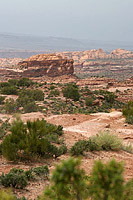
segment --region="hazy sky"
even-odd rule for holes
[[[128,41],[133,41],[133,0],[0,0],[0,32],[4,32],[26,34],[30,34],[34,35],[63,37],[76,38],[95,40],[105,40]]]

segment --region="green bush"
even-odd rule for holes
[[[0,200],[16,200],[16,198],[10,191],[0,190]]]
[[[38,167],[25,171],[22,169],[18,169],[14,168],[10,170],[10,172],[6,174],[2,173],[1,177],[0,175],[0,180],[1,184],[5,187],[10,187],[23,189],[24,188],[28,185],[28,181],[30,181],[36,178],[35,175],[39,177],[43,177],[43,179],[47,179],[49,175],[49,170],[47,164],[46,166],[42,166]]]
[[[33,102],[26,104],[24,107],[24,111],[25,113],[36,112],[38,111],[38,107],[36,103],[34,102]]]
[[[17,103],[13,100],[15,99],[9,98],[11,99],[7,99],[5,103],[4,108],[7,114],[8,113],[9,114],[18,112],[19,111]]]
[[[96,200],[100,199],[101,200],[107,200],[112,199],[119,200],[128,199],[128,200],[132,199],[133,195],[132,197],[133,192],[132,191],[133,183],[132,181],[125,184],[124,182],[123,173],[123,164],[115,161],[116,160],[112,160],[105,164],[100,161],[96,161],[92,170],[91,177],[90,175],[89,182],[89,195],[92,199]],[[128,191],[130,193],[127,195]]]
[[[122,111],[123,111],[123,114],[126,118],[126,122],[130,124],[133,124],[133,101],[130,100],[126,106],[125,104],[125,106]]]
[[[43,180],[44,178],[48,178],[49,174],[49,170],[47,164],[46,166],[42,166],[34,168],[32,171],[38,176],[43,176]]]
[[[24,99],[22,98],[28,97],[29,99],[33,99],[35,101],[43,101],[44,99],[44,95],[43,91],[38,89],[34,90],[26,89],[28,90],[24,89],[20,91],[19,95],[19,99]]]
[[[90,150],[93,151],[98,150],[113,151],[118,151],[122,149],[122,142],[118,137],[113,134],[108,133],[110,132],[106,132],[102,133],[101,131],[101,133],[95,136],[90,137],[89,142],[90,140]]]
[[[122,149],[123,147],[122,142],[118,137],[114,135],[109,133],[110,132],[103,132],[105,133],[101,133],[98,135],[90,137],[89,140],[85,141],[86,140],[80,140],[73,145],[70,150],[70,154],[78,156],[78,155],[82,155],[85,153],[83,152],[92,151],[102,151],[100,150],[107,151],[118,151]]]
[[[34,84],[33,83],[33,82],[28,78],[21,78],[17,81],[17,85],[20,87],[28,87]]]
[[[92,98],[88,97],[85,99],[85,102],[86,106],[92,106],[93,100]]]
[[[129,180],[126,184],[123,176],[123,164],[114,160],[114,159],[105,164],[101,161],[96,161],[93,167],[90,177],[87,177],[84,170],[81,168],[80,164],[80,160],[69,158],[68,160],[62,161],[62,163],[56,166],[56,168],[53,172],[50,182],[51,184],[46,188],[44,192],[39,198],[39,200],[56,200],[54,199],[63,200],[90,200],[88,199],[97,200],[132,200],[133,198],[133,179]]]
[[[67,84],[67,86],[62,90],[63,94],[64,97],[72,99],[75,101],[78,101],[80,97],[79,91],[78,87],[74,84]]]
[[[2,139],[7,132],[11,126],[9,122],[8,123],[9,119],[6,120],[6,121],[1,124],[0,129],[0,139]]]
[[[0,177],[1,184],[5,187],[11,187],[18,188],[22,189],[26,187],[28,183],[27,180],[26,176],[25,175],[24,170],[20,169],[16,169],[14,168],[10,170],[10,172],[4,175],[4,173],[2,173],[2,175]]]
[[[70,152],[71,155],[77,155],[75,156],[83,155],[84,152],[88,151],[89,141],[81,140],[80,140],[77,142],[71,147]]]
[[[0,105],[4,104],[5,97],[4,96],[0,96]]]
[[[60,126],[53,125],[48,123],[44,120],[37,120],[33,122],[28,121],[25,125],[21,120],[17,119],[13,124],[11,128],[11,134],[7,135],[4,139],[2,143],[2,152],[3,156],[9,160],[13,160],[22,159],[20,160],[27,159],[32,159],[34,154],[34,156],[36,156],[48,158],[49,157],[57,157],[64,153],[65,152],[62,146],[58,148],[51,143],[47,138],[47,135],[52,134],[62,135],[63,134],[62,127]]]
[[[83,199],[84,200],[86,199],[86,191],[87,187],[85,178],[85,174],[84,170],[80,168],[80,162],[79,160],[75,160],[71,158],[67,159],[69,160],[62,161],[62,163],[56,166],[56,168],[53,173],[51,179],[51,185],[48,186],[45,190],[43,195],[39,197],[39,200],[62,200],[79,200]]]
[[[60,94],[59,90],[55,89],[57,90],[51,90],[49,96],[59,96]]]
[[[15,86],[8,86],[6,87],[2,87],[1,90],[1,94],[10,95],[17,95],[18,93],[17,87]]]

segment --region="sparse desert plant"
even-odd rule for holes
[[[89,149],[92,150],[101,150],[110,151],[108,150],[114,151],[118,151],[122,149],[122,141],[116,136],[115,135],[108,132],[104,132],[102,133],[102,132],[98,134],[98,135],[90,137],[89,139],[90,141],[90,145],[92,142],[93,146],[94,144],[93,149]],[[96,148],[96,149],[94,148],[95,146]]]
[[[15,99],[9,98],[11,99],[7,99],[5,103],[4,108],[7,114],[8,113],[9,114],[18,112],[19,111],[17,103],[13,100]]]
[[[18,93],[17,87],[15,86],[8,86],[6,87],[2,87],[1,90],[1,94],[10,95],[17,95]]]
[[[64,97],[72,99],[75,101],[78,101],[80,97],[78,86],[77,86],[74,84],[67,84],[67,86],[62,90],[63,94]]]
[[[89,141],[84,140],[80,140],[77,142],[71,147],[70,152],[71,155],[76,155],[77,156],[85,154],[83,153],[87,151],[88,151],[89,147],[88,149],[89,143]]]
[[[9,119],[6,120],[6,121],[1,124],[0,129],[0,139],[2,139],[11,126],[9,122],[8,123]]]
[[[25,113],[36,112],[38,111],[38,107],[36,103],[35,102],[31,102],[31,103],[26,104],[23,109],[24,109],[24,111]]]
[[[15,168],[11,169],[9,173],[6,174],[2,173],[2,175],[0,177],[1,184],[5,187],[9,187],[20,188],[22,189],[27,186],[28,182],[27,183],[27,179],[25,175],[24,170],[20,169],[16,169]]]
[[[5,97],[4,96],[0,96],[0,105],[4,104]]]
[[[123,145],[122,149],[127,152],[129,153],[133,153],[133,144],[131,143],[127,143],[129,144],[123,144]]]
[[[127,105],[125,105],[122,111],[123,111],[123,114],[126,118],[126,122],[130,124],[133,124],[133,101],[130,100]]]
[[[0,193],[0,200],[16,200],[16,197],[12,194],[10,190],[2,190],[1,188]]]
[[[116,136],[113,134],[108,133],[110,132],[106,132],[102,133],[102,131],[100,134],[90,137],[89,140],[80,140],[73,145],[70,150],[70,154],[78,156],[78,155],[82,155],[85,153],[83,152],[94,151],[102,151],[100,150],[107,151],[118,151],[122,149],[123,145],[122,146],[122,141]]]

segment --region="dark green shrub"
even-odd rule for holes
[[[15,86],[8,86],[6,87],[2,87],[1,90],[1,94],[10,95],[17,95],[18,93],[17,87]]]
[[[42,166],[34,168],[33,171],[37,176],[43,176],[43,180],[44,178],[48,178],[49,174],[49,170],[47,164],[46,166]]]
[[[16,101],[16,102],[19,107],[23,107],[30,103],[33,103],[31,102],[35,103],[34,99],[32,97],[26,96],[19,96]]]
[[[36,112],[38,111],[38,107],[36,103],[34,102],[33,102],[26,104],[24,107],[24,111],[25,113]]]
[[[57,157],[62,153],[63,155],[64,151],[61,150],[63,149],[58,148],[52,144],[51,143],[47,138],[47,135],[51,134],[55,134],[60,135],[63,133],[62,128],[61,126],[58,126],[47,123],[45,120],[37,120],[33,122],[28,121],[26,125],[20,120],[16,120],[13,124],[11,128],[11,134],[7,135],[4,139],[2,143],[2,152],[3,156],[9,160],[26,159],[32,159],[34,155],[42,157]]]
[[[14,100],[15,99],[9,98],[11,99],[7,99],[5,103],[4,108],[7,114],[8,113],[9,114],[18,112],[19,110],[17,104]]]
[[[28,87],[34,84],[33,83],[29,78],[20,78],[17,83],[18,86],[21,87]]]
[[[92,106],[93,100],[92,98],[88,97],[85,99],[85,102],[86,106]]]
[[[112,160],[105,164],[100,161],[96,161],[92,170],[91,177],[90,175],[89,182],[89,188],[88,186],[89,195],[88,195],[91,199],[96,200],[110,200],[108,199],[115,200],[131,200],[133,197],[133,180],[130,180],[130,181],[126,183],[124,182],[123,171],[124,171],[123,164],[118,162],[114,160]]]
[[[90,137],[88,141],[84,140],[80,140],[73,145],[70,150],[71,155],[83,155],[84,152],[91,151],[98,151],[102,150],[107,151],[118,151],[122,149],[123,147],[122,142],[118,137],[114,135],[109,133],[110,132],[103,132],[105,133],[101,133],[98,135]]]
[[[11,169],[9,173],[4,175],[4,173],[2,173],[1,177],[0,175],[1,184],[5,187],[11,187],[18,188],[22,189],[27,186],[28,182],[27,183],[27,179],[25,175],[24,170],[20,169],[16,169],[14,168],[12,169]]]
[[[78,87],[74,84],[67,84],[67,86],[62,90],[63,94],[64,97],[72,99],[75,101],[78,101],[80,97],[79,91]]]
[[[55,89],[57,90],[54,90],[50,91],[49,97],[50,96],[59,96],[60,94],[59,90]]]
[[[131,124],[133,125],[133,115],[128,115],[126,118],[126,123]]]
[[[10,87],[11,86],[9,82],[1,82],[0,84],[0,88],[6,87]]]
[[[130,124],[133,124],[133,101],[130,100],[126,106],[125,104],[125,106],[122,111],[123,111],[123,114],[126,118],[126,122]]]
[[[0,127],[0,139],[2,139],[7,132],[11,126],[9,122],[8,123],[9,119],[8,118],[5,122],[4,121]]]
[[[21,90],[19,94],[19,98],[21,99],[25,97],[29,97],[29,99],[33,99],[35,101],[43,101],[44,99],[44,95],[43,91],[38,89],[34,90],[26,89],[28,90],[24,89],[22,90]]]
[[[5,97],[4,96],[0,96],[0,105],[4,104]]]
[[[88,151],[88,148],[89,142],[85,140],[80,140],[77,142],[71,147],[70,152],[71,155],[77,155],[75,156],[83,155],[84,152]]]

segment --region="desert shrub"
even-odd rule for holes
[[[34,102],[35,102],[33,98],[28,96],[19,96],[16,101],[16,102],[19,107],[23,107],[28,104]]]
[[[126,123],[131,124],[133,125],[133,115],[128,115],[126,118]]]
[[[8,191],[2,190],[0,190],[0,200],[16,200],[16,197],[10,192],[12,191],[6,190]]]
[[[60,94],[59,90],[55,89],[56,90],[51,90],[49,96],[59,96]]]
[[[86,151],[88,151],[88,149],[89,141],[84,140],[80,140],[77,142],[71,147],[70,152],[71,155],[77,155],[75,156],[84,155],[82,154]]]
[[[90,150],[93,151],[101,150],[110,151],[108,150],[114,151],[118,151],[122,149],[122,142],[118,137],[113,134],[108,133],[110,132],[106,132],[102,133],[101,131],[101,133],[95,136],[93,136],[89,138],[90,144]]]
[[[109,103],[113,104],[117,96],[113,93],[111,92],[106,92],[108,93],[104,95],[105,100]]]
[[[18,80],[16,79],[10,79],[9,78],[8,83],[13,86],[17,86]]]
[[[71,158],[67,159],[69,160],[62,161],[62,163],[56,166],[56,168],[53,173],[51,179],[51,185],[48,186],[45,190],[42,196],[39,197],[39,200],[46,200],[44,199],[51,200],[57,200],[55,199],[63,200],[67,200],[69,199],[74,200],[78,200],[83,199],[83,200],[87,199],[86,196],[86,192],[87,186],[85,178],[85,172],[84,170],[80,168],[80,162],[79,160],[75,160]]]
[[[7,135],[4,139],[2,143],[2,152],[3,156],[9,160],[13,160],[22,159],[20,160],[27,159],[32,159],[34,154],[34,156],[36,156],[48,158],[49,157],[57,157],[65,152],[62,146],[58,148],[51,143],[47,138],[47,135],[52,134],[62,135],[63,134],[62,127],[60,126],[53,125],[48,123],[44,120],[37,120],[33,122],[28,121],[26,125],[19,119],[17,119],[13,124],[11,127],[11,134]]]
[[[43,180],[44,178],[48,178],[49,174],[49,170],[47,164],[46,166],[42,166],[34,168],[32,171],[38,176],[43,176]]]
[[[114,199],[117,200],[122,200],[124,199],[131,200],[133,196],[133,182],[132,180],[127,183],[124,183],[123,172],[124,171],[123,164],[115,161],[116,160],[112,160],[105,164],[100,161],[96,161],[92,170],[91,175],[89,178],[89,188],[88,186],[89,193],[89,197],[94,200],[99,200],[97,199],[104,200]]]
[[[9,82],[1,82],[0,84],[0,88],[6,87],[10,87],[11,86]]]
[[[118,137],[114,135],[109,133],[110,132],[103,132],[105,133],[101,133],[98,135],[90,137],[89,140],[80,140],[73,145],[70,150],[70,154],[78,156],[78,155],[82,155],[85,153],[83,152],[92,151],[98,151],[102,150],[107,151],[116,151],[121,150],[123,146],[122,147],[122,142]]]
[[[4,104],[5,97],[4,96],[0,96],[0,105]]]
[[[54,87],[56,86],[52,85],[50,86],[50,90],[52,90],[56,88]]]
[[[0,129],[0,139],[2,139],[11,126],[9,122],[8,123],[9,119],[6,120],[6,121],[1,124]]]
[[[67,86],[62,90],[63,94],[64,97],[72,99],[75,101],[78,101],[80,97],[78,86],[77,86],[74,84],[67,84]]]
[[[15,168],[11,169],[9,173],[6,174],[2,173],[2,175],[0,177],[1,184],[5,187],[9,187],[20,188],[22,189],[27,186],[28,182],[27,183],[27,179],[25,175],[24,170],[20,169],[16,169]]]
[[[15,86],[8,86],[6,87],[2,87],[1,90],[1,94],[10,95],[17,95],[18,93],[17,87]]]
[[[123,111],[123,114],[126,118],[126,122],[130,124],[133,124],[133,101],[130,100],[126,106],[125,104],[125,106],[122,111]]]
[[[122,149],[127,152],[129,153],[133,153],[133,144],[131,143],[127,143],[129,144],[123,144]]]
[[[48,178],[49,174],[49,170],[47,165],[38,167],[25,171],[22,169],[20,169],[12,168],[9,173],[6,174],[2,173],[2,175],[0,177],[0,181],[3,186],[6,187],[21,188],[21,189],[25,188],[28,184],[28,181],[32,181],[33,180],[37,177],[43,177],[43,179],[44,179]]]
[[[38,111],[38,107],[36,103],[35,102],[31,102],[27,104],[24,106],[24,111],[25,113],[36,112]]]
[[[44,92],[43,94],[42,90],[36,89],[37,90],[33,90],[27,89],[28,90],[24,89],[20,91],[19,95],[19,99],[22,99],[26,97],[30,99],[33,99],[35,101],[43,101],[44,99]]]
[[[19,109],[18,108],[17,103],[13,100],[15,99],[9,98],[11,99],[7,99],[5,103],[4,108],[7,114],[8,113],[9,114],[18,112]]]
[[[93,100],[92,98],[88,97],[85,99],[85,102],[86,106],[92,106]]]
[[[17,85],[20,87],[28,87],[34,84],[33,83],[33,82],[28,78],[21,78],[17,81]]]

